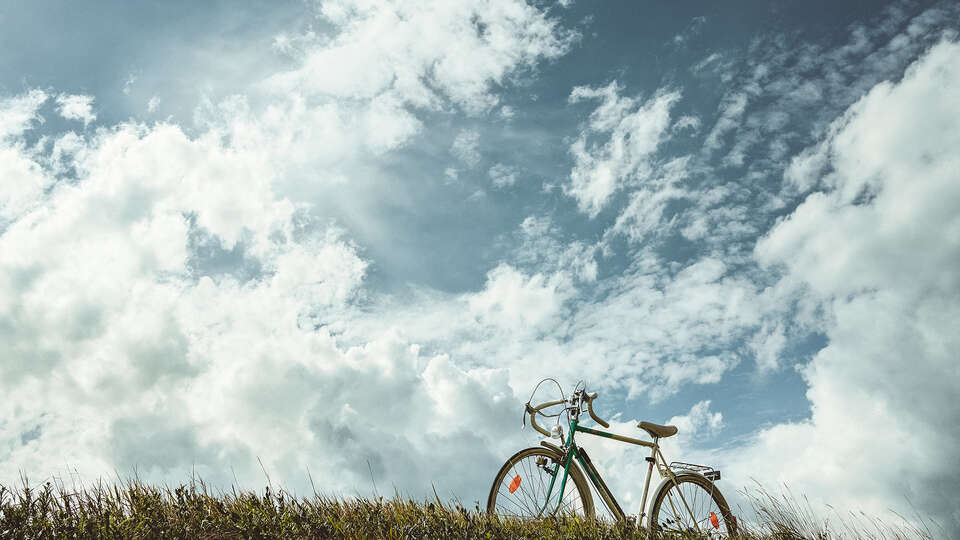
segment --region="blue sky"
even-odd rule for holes
[[[38,2],[0,7],[0,385],[10,398],[0,405],[0,479],[76,474],[88,479],[136,468],[149,479],[179,481],[194,467],[214,482],[263,483],[259,460],[287,487],[306,489],[308,469],[333,493],[366,493],[370,478],[416,496],[437,488],[464,501],[482,500],[499,462],[536,437],[516,430],[520,408],[537,380],[553,375],[570,387],[581,379],[604,396],[598,408],[628,434],[638,419],[679,424],[670,454],[720,465],[729,492],[756,480],[806,493],[815,501],[880,513],[914,504],[955,532],[960,516],[943,498],[960,486],[957,466],[956,325],[960,320],[958,177],[960,51],[956,5],[948,2],[741,4],[606,2],[404,2],[333,0],[312,2],[170,2],[159,4]],[[601,444],[596,454],[630,511],[639,513],[638,456]]]

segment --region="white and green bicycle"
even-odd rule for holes
[[[645,509],[654,465],[664,479],[652,494],[652,505],[647,521],[648,530],[652,532],[693,534],[714,538],[728,538],[736,535],[737,523],[715,482],[720,479],[720,471],[710,467],[679,462],[667,463],[659,447],[659,440],[677,434],[677,427],[642,422],[637,426],[650,435],[653,442],[636,439],[582,426],[579,420],[584,409],[597,424],[609,429],[609,424],[595,415],[592,405],[598,394],[589,394],[579,384],[571,397],[534,406],[527,402],[523,419],[529,414],[532,427],[545,436],[564,440],[563,426],[558,422],[549,432],[536,422],[537,416],[556,417],[566,414],[568,433],[561,447],[543,440],[540,447],[527,448],[514,454],[497,473],[487,501],[487,512],[492,515],[533,518],[561,515],[572,515],[592,519],[596,510],[588,481],[592,484],[616,520],[632,520],[623,511],[583,448],[576,444],[575,433],[585,433],[650,448],[649,465],[644,485],[641,509]],[[546,414],[543,410],[563,404],[563,409],[553,414]],[[640,526],[645,514],[640,513]]]

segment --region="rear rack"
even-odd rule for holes
[[[700,474],[709,480],[716,481],[720,479],[721,475],[720,471],[708,466],[675,461],[670,463],[669,467],[676,472],[690,472]]]

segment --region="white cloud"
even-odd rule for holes
[[[40,90],[32,90],[25,94],[0,100],[0,141],[9,137],[17,137],[30,128],[33,123],[41,121],[37,113],[40,107],[46,102],[49,97],[46,93]]]
[[[691,71],[695,74],[702,72],[706,68],[711,65],[715,65],[723,56],[722,54],[715,52],[709,55],[698,63],[691,67]]]
[[[674,425],[678,427],[678,434],[675,441],[682,442],[686,439],[693,439],[713,436],[723,428],[723,413],[711,411],[711,400],[704,400],[694,404],[686,415],[673,417],[666,422],[667,425]]]
[[[750,348],[754,353],[757,364],[761,371],[767,371],[775,369],[779,366],[779,357],[787,341],[784,329],[783,324],[771,325],[767,323],[763,327],[754,337],[750,343]]]
[[[38,91],[0,102],[0,195],[0,387],[5,434],[0,437],[0,478],[14,478],[22,471],[40,480],[69,466],[88,479],[139,470],[145,480],[177,480],[195,469],[217,485],[232,483],[231,468],[245,487],[262,483],[257,457],[287,486],[306,488],[308,469],[331,480],[325,490],[367,489],[370,474],[417,494],[427,493],[433,480],[442,492],[478,499],[504,452],[517,444],[516,434],[505,427],[516,411],[508,371],[490,367],[472,367],[441,352],[421,353],[421,347],[395,328],[345,337],[341,322],[364,313],[353,306],[369,294],[364,282],[371,262],[345,232],[303,202],[330,186],[344,188],[382,165],[380,158],[408,143],[421,129],[418,108],[442,109],[454,105],[474,114],[490,109],[499,99],[494,90],[512,75],[565,52],[573,36],[539,10],[522,2],[496,0],[481,6],[438,2],[431,6],[360,2],[324,2],[320,7],[338,33],[327,40],[302,40],[302,64],[241,95],[198,105],[190,135],[180,125],[123,123],[83,135],[60,135],[26,148],[24,133],[42,120],[38,112],[49,96]],[[494,329],[510,318],[534,332],[555,322],[569,281],[561,275],[523,274],[504,266],[490,273],[490,289],[475,296],[476,316]],[[59,113],[70,120],[95,121],[92,96],[58,96]],[[419,419],[416,431],[396,424],[397,414]],[[466,296],[456,299],[462,314],[470,313]],[[477,465],[465,474],[457,465],[465,459]]]
[[[0,226],[19,217],[35,206],[41,199],[45,189],[51,184],[50,180],[36,163],[23,155],[16,148],[4,147],[0,142]]]
[[[723,102],[720,107],[720,111],[719,117],[704,142],[704,147],[708,150],[712,151],[721,148],[723,144],[723,139],[725,135],[739,126],[750,98],[743,91],[725,96]]]
[[[809,147],[792,158],[789,165],[784,172],[784,180],[787,185],[802,193],[812,189],[820,180],[824,169],[828,163],[827,148],[822,144]]]
[[[62,94],[56,97],[56,101],[59,106],[58,110],[61,116],[66,119],[82,121],[85,126],[96,119],[96,115],[93,111],[93,97],[88,95],[74,95]]]
[[[334,229],[305,230],[292,205],[271,195],[258,152],[221,146],[219,137],[187,138],[177,127],[124,125],[91,140],[78,164],[84,175],[78,185],[56,189],[49,200],[12,224],[0,238],[0,335],[5,361],[0,367],[6,398],[0,411],[6,423],[2,477],[12,478],[22,469],[38,481],[69,466],[89,481],[115,470],[129,475],[135,466],[145,480],[164,480],[188,474],[192,467],[217,485],[233,483],[232,468],[243,485],[254,487],[263,481],[256,458],[284,485],[305,490],[306,472],[338,479],[325,489],[368,487],[368,460],[378,481],[399,481],[405,489],[427,492],[430,479],[443,489],[465,494],[486,482],[487,470],[496,465],[498,443],[484,438],[503,431],[504,420],[514,417],[513,398],[502,371],[464,370],[443,356],[426,356],[395,330],[366,338],[360,346],[341,345],[325,326],[332,313],[346,308],[361,287],[367,264]],[[225,248],[240,246],[263,266],[262,276],[243,284],[230,276],[193,276],[188,247],[194,226],[209,230]],[[435,469],[431,463],[462,459],[465,454],[490,466],[466,475],[454,468]],[[397,413],[421,419],[416,434],[395,429]],[[513,303],[505,312],[537,324],[541,315]],[[349,455],[341,460],[314,461],[310,455]],[[459,430],[462,421],[485,435]],[[386,436],[391,452],[379,451]],[[42,406],[22,407],[40,398]],[[247,189],[230,190],[236,181]],[[527,282],[534,298],[537,285]]]
[[[692,195],[678,185],[686,178],[689,158],[679,158],[661,165],[657,176],[649,179],[642,186],[630,193],[628,205],[620,212],[613,226],[607,231],[607,237],[615,234],[623,236],[635,243],[641,242],[651,234],[665,231],[670,228],[670,223],[663,223],[664,212],[668,203],[672,200],[685,198]]]
[[[830,315],[825,328],[829,342],[803,371],[813,414],[808,422],[781,425],[762,431],[740,457],[730,456],[738,474],[785,482],[794,490],[838,506],[882,514],[889,506],[910,512],[905,500],[942,521],[952,535],[960,530],[960,515],[950,500],[960,477],[942,464],[955,461],[953,449],[960,445],[960,414],[954,396],[960,381],[953,352],[960,346],[955,326],[960,319],[960,286],[955,269],[960,263],[960,184],[956,183],[960,162],[960,105],[950,90],[960,83],[960,44],[941,42],[909,69],[901,82],[879,84],[849,110],[836,134],[829,139],[831,173],[826,191],[812,194],[785,220],[778,224],[757,246],[757,256],[762,263],[782,265],[786,272],[785,281],[803,287],[824,303]]]
[[[570,290],[569,278],[562,273],[546,276],[539,274],[527,276],[509,265],[500,265],[488,273],[487,284],[483,291],[469,297],[468,302],[472,313],[486,323],[509,328],[542,328],[555,324]]]
[[[745,279],[724,275],[727,267],[716,259],[703,259],[672,275],[662,275],[659,266],[663,261],[651,260],[649,268],[602,282],[595,295],[579,296],[560,320],[555,319],[565,290],[559,287],[547,287],[547,277],[542,277],[536,282],[522,274],[503,270],[499,280],[489,280],[486,302],[536,292],[539,301],[529,301],[533,314],[526,317],[542,321],[540,333],[528,334],[520,316],[503,317],[503,321],[513,321],[496,334],[479,336],[475,341],[456,331],[460,342],[450,345],[459,354],[479,359],[497,358],[497,362],[512,365],[510,376],[518,388],[530,384],[547,372],[565,381],[582,378],[582,365],[589,364],[591,376],[601,389],[626,390],[631,397],[644,394],[655,400],[669,396],[685,385],[714,383],[741,361],[738,355],[727,352],[715,354],[710,351],[730,350],[758,327],[762,304],[754,285]],[[573,289],[565,295],[585,293]],[[546,305],[551,309],[534,309]]]
[[[43,197],[44,192],[51,183],[51,179],[43,172],[42,167],[31,158],[31,151],[24,148],[24,144],[16,139],[41,120],[37,111],[48,99],[47,93],[35,90],[19,96],[0,100],[0,231],[9,223],[32,209]]]
[[[767,300],[750,280],[732,274],[723,262],[708,257],[671,272],[655,256],[636,264],[634,271],[600,280],[595,255],[598,247],[575,242],[564,242],[562,234],[547,218],[528,217],[516,233],[522,246],[489,274],[481,292],[450,296],[424,292],[424,296],[380,305],[374,317],[362,320],[352,319],[344,330],[350,335],[376,333],[387,320],[404,328],[413,341],[473,364],[493,367],[508,366],[511,387],[525,389],[547,374],[566,381],[583,378],[582,365],[590,365],[590,377],[601,390],[624,390],[633,396],[645,395],[659,401],[690,385],[715,383],[744,359],[735,350],[759,329]]]
[[[696,116],[686,115],[679,118],[673,125],[671,129],[676,132],[680,132],[687,130],[694,135],[699,132],[701,125],[701,119]]]
[[[520,224],[518,234],[519,246],[509,259],[532,268],[557,270],[564,270],[571,273],[575,280],[591,283],[597,279],[598,266],[594,254],[598,248],[581,241],[564,241],[561,230],[547,217],[528,216]]]
[[[513,167],[499,163],[498,163],[489,169],[488,174],[494,186],[501,189],[513,186],[516,182],[517,170]]]
[[[451,148],[452,153],[469,167],[473,167],[477,165],[481,158],[479,147],[480,133],[474,130],[464,129],[455,138]]]
[[[699,35],[707,21],[706,16],[697,16],[692,18],[692,19],[688,26],[680,33],[676,34],[673,38],[673,44],[679,47],[685,46],[687,42]]]
[[[333,40],[307,52],[302,68],[274,77],[271,82],[275,87],[337,97],[370,98],[382,93],[390,93],[399,103],[422,107],[437,108],[444,97],[470,112],[477,113],[496,105],[499,99],[491,90],[491,84],[500,83],[514,71],[531,67],[542,59],[554,58],[565,53],[576,36],[560,28],[556,22],[532,6],[511,0],[490,0],[479,4],[466,1],[438,1],[415,4],[385,1],[330,0],[320,4],[320,13],[342,31]]]
[[[590,116],[587,124],[570,148],[576,162],[570,176],[570,184],[564,187],[565,193],[575,198],[581,211],[595,218],[615,193],[626,185],[643,183],[652,172],[654,153],[666,136],[670,123],[670,109],[680,96],[677,92],[663,92],[642,103],[636,98],[620,96],[621,87],[615,81],[603,88],[575,87],[570,96],[571,103],[589,99],[599,99],[600,103]],[[588,144],[588,138],[599,135],[609,137],[603,145]]]
[[[444,171],[444,177],[446,183],[453,183],[458,181],[459,177],[459,173],[458,169],[451,167],[447,167]]]
[[[123,86],[122,91],[125,95],[129,95],[131,92],[133,86],[136,82],[138,78],[138,74],[134,72],[129,73],[125,82]]]

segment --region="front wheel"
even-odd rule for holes
[[[545,448],[533,447],[519,451],[505,463],[496,476],[488,498],[487,509],[488,514],[524,518],[538,518],[550,515],[569,515],[592,518],[594,514],[594,508],[589,486],[582,472],[575,463],[571,463],[562,502],[558,507],[563,470],[562,455]],[[548,490],[555,475],[556,478],[548,499]]]
[[[651,510],[650,519],[650,527],[660,533],[678,533],[682,535],[698,534],[711,538],[727,538],[736,536],[737,532],[736,518],[732,514],[723,496],[715,485],[705,477],[693,474],[677,475],[676,483],[670,482],[658,493]]]

